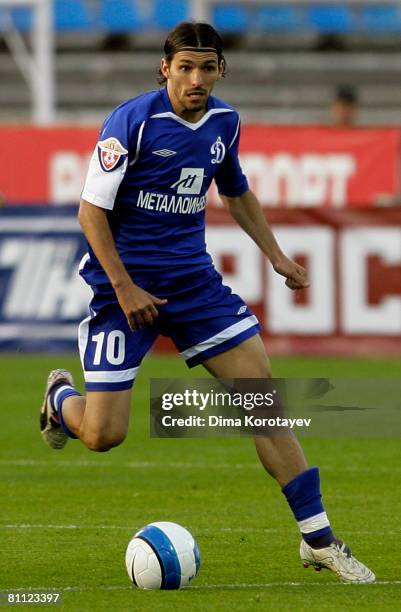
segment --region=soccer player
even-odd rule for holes
[[[214,85],[226,72],[221,38],[209,24],[181,23],[168,35],[159,71],[164,86],[121,104],[106,119],[91,161],[80,204],[79,219],[89,245],[87,254],[81,262],[80,273],[94,291],[89,315],[79,326],[79,346],[86,387],[86,397],[76,390],[70,373],[61,369],[50,372],[41,411],[41,429],[44,440],[53,448],[62,448],[69,438],[79,438],[90,450],[106,451],[122,442],[127,434],[131,402],[131,389],[141,361],[159,334],[170,336],[189,367],[201,364],[217,378],[269,378],[271,373],[269,361],[259,334],[259,323],[242,299],[223,284],[206,250],[204,234],[204,216],[207,190],[214,178],[222,199],[236,221],[252,238],[290,289],[301,289],[308,286],[306,270],[285,256],[266,221],[259,202],[249,187],[238,160],[240,122],[238,114],[231,106],[211,95]],[[308,468],[302,449],[292,433],[283,435],[257,436],[255,440],[257,451],[264,468],[278,481],[302,533],[301,558],[305,565],[330,568],[344,582],[372,582],[375,578],[372,572],[353,557],[348,547],[334,536],[321,499],[318,467]]]

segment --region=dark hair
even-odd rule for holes
[[[195,22],[182,22],[175,27],[167,36],[164,46],[164,57],[169,63],[175,54],[181,50],[192,48],[197,49],[203,48],[216,52],[218,57],[218,63],[223,62],[223,72],[222,76],[226,76],[226,61],[223,54],[223,43],[222,39],[216,30],[209,23]],[[159,76],[158,81],[161,85],[166,82],[166,78],[162,74],[160,68],[158,72]]]

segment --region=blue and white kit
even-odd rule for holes
[[[159,334],[171,337],[181,355],[191,367],[238,344],[259,332],[259,322],[242,299],[223,284],[221,276],[215,269],[205,244],[205,218],[206,192],[214,178],[220,194],[233,197],[248,191],[248,183],[238,161],[240,122],[237,111],[218,99],[210,95],[205,115],[196,123],[189,123],[174,113],[165,87],[130,100],[117,107],[105,121],[91,161],[82,196],[87,202],[107,210],[107,215],[117,250],[134,283],[160,298],[168,298],[168,303],[158,307],[159,316],[153,325],[133,332],[129,328],[106,274],[89,246],[80,266],[80,273],[93,290],[94,296],[90,306],[90,315],[81,324],[79,330],[79,345],[87,390],[118,390],[131,388],[142,359]]]

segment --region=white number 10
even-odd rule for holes
[[[123,332],[115,329],[108,334],[106,348],[106,358],[109,363],[113,365],[119,365],[124,362],[125,354],[125,336]],[[96,343],[96,348],[93,363],[95,365],[100,365],[105,336],[105,332],[100,332],[100,333],[92,337],[92,341]]]

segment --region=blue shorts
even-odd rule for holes
[[[87,391],[123,390],[131,388],[142,360],[160,334],[170,337],[190,368],[213,356],[226,351],[259,332],[260,326],[256,317],[240,297],[223,284],[221,276],[213,267],[187,277],[166,281],[141,282],[140,286],[159,298],[168,298],[168,303],[158,308],[159,316],[153,325],[133,332],[129,327],[125,316],[116,300],[114,293],[96,290],[90,307],[91,315],[82,321],[79,328],[79,347]]]

